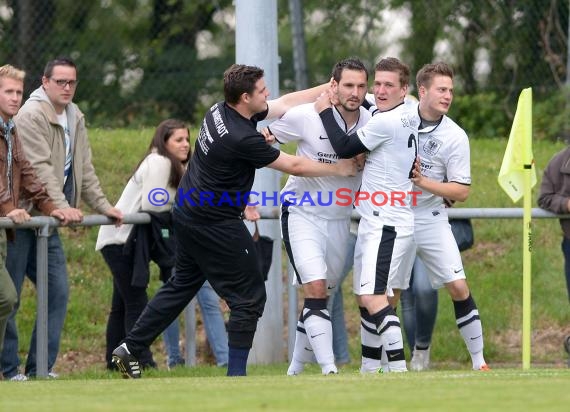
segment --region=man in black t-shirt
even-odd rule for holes
[[[357,173],[354,161],[348,160],[334,164],[320,163],[309,159],[286,154],[266,144],[264,137],[256,130],[257,121],[280,116],[289,108],[295,105],[312,101],[328,86],[322,86],[285,95],[278,99],[267,101],[268,93],[261,68],[233,64],[224,74],[224,87],[225,101],[213,105],[204,118],[195,147],[194,155],[180,184],[173,212],[177,251],[175,273],[150,301],[135,325],[123,342],[113,353],[113,360],[126,378],[141,378],[141,373],[137,359],[138,354],[152,343],[156,338],[183,310],[206,280],[227,303],[231,311],[227,327],[229,345],[228,376],[246,375],[246,366],[258,319],[262,315],[266,298],[264,281],[257,262],[256,252],[252,238],[242,218],[255,175],[255,170],[266,166],[286,173],[303,176],[348,176]]]

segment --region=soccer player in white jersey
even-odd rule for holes
[[[453,71],[446,63],[436,63],[423,66],[416,76],[419,98],[419,112],[421,119],[418,149],[419,161],[416,165],[413,180],[416,190],[422,192],[418,197],[417,207],[413,208],[415,217],[415,237],[418,255],[425,265],[432,287],[437,288],[446,287],[453,302],[457,326],[471,356],[473,370],[489,370],[483,355],[483,332],[478,310],[467,284],[460,254],[449,224],[444,199],[451,201],[465,201],[469,194],[471,180],[469,142],[465,131],[446,115],[453,100]],[[429,348],[421,348],[415,347],[413,356],[422,359],[429,359]]]
[[[304,177],[290,176],[280,195],[283,201],[281,218],[283,242],[296,275],[293,284],[301,285],[304,293],[304,304],[298,321],[295,344],[291,363],[287,375],[296,375],[302,372],[305,364],[316,360],[320,366],[323,374],[337,373],[333,351],[333,339],[330,315],[327,309],[327,292],[332,294],[341,280],[348,250],[350,221],[352,202],[337,198],[337,191],[342,190],[345,195],[353,194],[360,185],[361,173],[354,177]],[[297,140],[297,155],[325,163],[336,163],[339,158],[331,145],[314,105],[310,103],[294,107],[269,126],[270,131],[281,144]],[[333,68],[331,88],[338,101],[332,110],[335,121],[344,132],[351,133],[364,126],[372,115],[361,106],[366,93],[368,76],[366,68],[359,59],[350,58],[338,62]]]
[[[355,207],[361,217],[355,250],[353,287],[361,312],[362,373],[379,372],[382,347],[386,349],[390,372],[406,372],[402,334],[398,316],[388,300],[389,290],[399,295],[399,290],[407,288],[415,252],[413,233],[414,227],[412,183],[410,179],[417,153],[417,136],[419,121],[418,113],[403,102],[408,89],[410,72],[408,66],[395,58],[385,58],[376,63],[374,84],[378,113],[362,128],[352,135],[348,135],[338,127],[334,118],[329,97],[321,96],[315,104],[334,150],[340,157],[345,158],[368,152],[360,190],[355,199]]]

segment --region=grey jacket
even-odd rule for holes
[[[80,200],[84,201],[93,209],[99,213],[104,213],[112,207],[103,193],[92,163],[92,157],[83,114],[74,103],[68,104],[65,110],[70,130],[73,158],[72,168],[74,188],[72,205],[67,202],[63,193],[64,179],[65,147],[65,137],[63,128],[58,122],[56,113],[43,88],[39,86],[30,96],[14,119],[26,157],[34,168],[40,180],[45,183],[49,195],[53,200],[57,208],[74,207],[79,207]],[[38,214],[38,210],[33,210],[33,214]]]
[[[544,171],[538,202],[539,207],[557,214],[570,214],[568,207],[568,202],[570,199],[570,146],[555,155],[550,161]],[[566,238],[570,238],[570,219],[560,219],[560,224]]]

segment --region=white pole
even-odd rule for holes
[[[277,0],[235,0],[236,14],[236,63],[258,66],[264,70],[266,84],[270,92],[270,98],[278,98],[278,66],[279,62],[277,38]],[[273,262],[266,284],[267,299],[263,316],[258,323],[252,350],[249,357],[249,363],[263,364],[283,362],[285,345],[283,335],[283,286],[281,264],[281,246],[279,220],[265,220],[259,222],[260,233],[274,239]],[[265,168],[257,171],[253,191],[270,193],[279,192],[280,186],[280,174],[273,170]],[[266,206],[277,206],[272,203]]]

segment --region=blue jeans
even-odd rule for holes
[[[197,299],[199,304],[208,341],[213,352],[218,366],[225,366],[228,362],[228,339],[224,321],[219,305],[219,298],[207,280],[197,293]],[[163,337],[168,357],[168,361],[169,365],[173,365],[182,360],[179,345],[179,325],[178,318],[164,330]]]
[[[18,369],[20,362],[18,355],[18,337],[15,317],[19,306],[19,300],[25,276],[29,278],[35,286],[36,282],[36,236],[33,230],[19,228],[16,232],[16,241],[8,242],[6,267],[12,279],[18,295],[18,303],[10,316],[6,330],[3,350],[1,356],[2,371],[6,378],[11,378],[19,373]],[[67,310],[69,290],[65,256],[60,238],[56,230],[48,238],[48,371],[51,371],[56,361],[59,349],[61,335]],[[32,376],[36,375],[36,326],[34,326],[25,367],[25,374]]]
[[[412,271],[412,275],[409,288],[401,292],[401,306],[404,328],[410,350],[413,351],[414,345],[425,347],[430,345],[437,315],[438,303],[438,291],[433,289],[429,281],[425,266],[417,256]]]
[[[564,265],[566,282],[568,297],[570,301],[570,239],[563,237],[562,243],[561,246],[564,257]]]
[[[356,241],[356,235],[351,233],[350,242],[347,246],[348,250],[342,277],[335,292],[330,296],[328,307],[331,319],[333,334],[333,351],[335,358],[335,362],[342,364],[351,362],[348,347],[348,339],[344,314],[344,310],[342,288],[342,283],[353,267],[354,253],[354,248]]]

